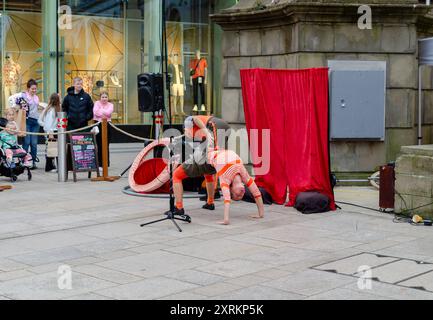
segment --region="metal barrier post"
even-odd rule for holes
[[[67,130],[67,115],[63,112],[59,112],[57,115],[57,126],[59,135],[58,136],[58,182],[67,182],[67,154],[66,143],[67,139],[66,134],[64,134]]]
[[[103,176],[92,179],[92,181],[97,182],[113,182],[120,179],[120,176],[109,176],[108,173],[108,143],[109,145],[108,136],[108,123],[107,119],[103,119],[102,122],[102,132],[98,133],[102,135],[102,160],[103,172]]]

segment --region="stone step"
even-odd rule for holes
[[[412,174],[424,176],[433,176],[433,157],[417,155],[405,154],[400,156],[396,162],[396,174]]]

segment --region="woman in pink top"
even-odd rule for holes
[[[103,120],[104,119],[108,119],[106,120],[111,121],[111,117],[114,110],[114,108],[113,104],[109,102],[109,98],[108,93],[104,91],[104,92],[101,93],[101,96],[99,101],[95,102],[93,111],[94,115],[94,120],[99,122]]]
[[[94,121],[101,122],[104,118],[111,122],[111,117],[114,110],[113,104],[109,102],[109,97],[108,92],[105,91],[101,93],[100,100],[95,102],[93,110],[94,116]],[[98,127],[100,132],[96,135],[96,139],[98,150],[98,159],[101,164],[102,158],[102,127],[101,123]],[[108,166],[110,166],[109,145],[111,137],[111,133],[110,126],[108,126]]]

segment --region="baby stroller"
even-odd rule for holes
[[[31,181],[32,175],[30,168],[24,165],[24,159],[27,155],[27,153],[20,153],[13,151],[20,149],[19,146],[10,146],[12,151],[14,152],[11,165],[7,161],[6,152],[0,148],[0,176],[4,176],[10,178],[12,182],[16,182],[19,176],[27,171],[28,180]],[[6,125],[4,121],[6,119],[0,119],[0,126],[5,127]]]

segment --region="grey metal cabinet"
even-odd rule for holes
[[[386,93],[386,62],[378,61],[329,61],[328,65],[330,68],[330,106],[331,128],[331,140],[369,140],[384,141],[385,137],[385,115]]]

